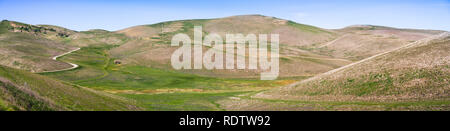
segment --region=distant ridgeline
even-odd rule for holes
[[[65,31],[56,29],[46,26],[42,26],[26,24],[18,22],[4,20],[1,22],[1,26],[6,27],[7,30],[11,32],[20,32],[36,34],[36,35],[41,34],[49,34],[53,35],[53,34],[59,37],[68,37],[71,35],[70,32]]]

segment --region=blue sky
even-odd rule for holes
[[[334,29],[357,24],[367,24],[389,26],[403,28],[434,29],[450,31],[450,0],[333,0],[0,0],[0,19],[4,19],[18,21],[33,24],[45,24],[56,25],[79,31],[83,31],[91,29],[104,29],[113,31],[137,25],[151,24],[165,21],[186,19],[215,18],[237,15],[250,14],[258,14],[276,17],[295,21],[299,23],[307,24],[330,29]]]

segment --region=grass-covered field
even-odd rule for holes
[[[206,77],[190,74],[152,68],[134,65],[118,65],[114,63],[114,59],[108,55],[108,50],[115,47],[110,45],[96,46],[85,47],[78,51],[63,57],[59,60],[75,63],[81,66],[77,69],[68,71],[51,73],[44,73],[43,75],[70,82],[97,90],[103,91],[133,99],[138,101],[139,105],[147,110],[223,110],[215,102],[221,99],[234,96],[245,93],[270,89],[274,87],[278,87],[293,82],[290,80],[266,81],[247,79],[231,79]]]
[[[449,101],[445,99],[441,99],[413,101],[379,101],[375,100],[371,101],[349,101],[317,100],[298,100],[290,99],[292,100],[275,99],[255,98],[250,96],[255,94],[253,93],[248,94],[231,99],[225,99],[217,102],[224,108],[227,110],[258,110],[281,111],[289,111],[293,110],[304,111],[381,111],[407,111],[411,110],[424,111],[435,111],[448,110]]]
[[[133,101],[119,97],[110,95],[102,92],[96,91],[77,85],[50,78],[40,75],[30,73],[26,71],[0,66],[0,110],[14,110],[37,111],[48,111],[71,110],[86,110],[84,111],[97,110],[105,111],[112,110],[140,110],[140,108],[136,108]]]

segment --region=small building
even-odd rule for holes
[[[118,65],[122,64],[122,62],[118,60],[116,60],[115,59],[114,64]]]

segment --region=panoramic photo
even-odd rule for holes
[[[450,11],[450,2],[446,0],[418,0],[404,1],[379,0],[367,1],[341,0],[188,0],[123,0],[0,0],[0,111],[450,111]],[[189,124],[190,115],[180,119],[180,125]],[[262,120],[271,119],[265,115]]]

